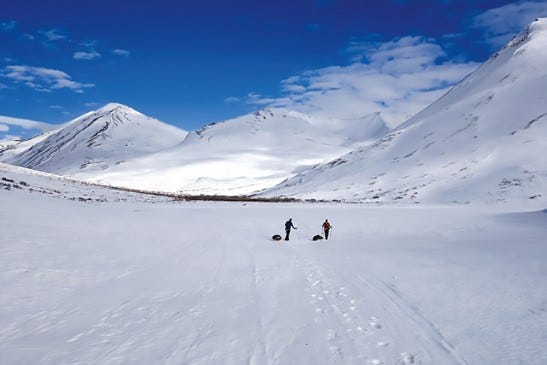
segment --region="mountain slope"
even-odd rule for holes
[[[290,110],[280,109],[266,109],[227,121],[208,125],[199,130],[190,132],[181,144],[168,150],[133,160],[97,175],[92,180],[98,182],[131,187],[194,194],[246,194],[271,186],[296,173],[317,163],[326,161],[350,150],[347,145],[353,142],[342,133],[327,132],[314,124],[311,117]],[[383,120],[376,118],[373,128],[364,125],[360,137],[364,139],[381,133],[385,134]]]
[[[362,147],[331,162],[319,165],[294,177],[263,193],[267,196],[290,196],[308,198],[321,198],[357,201],[389,201],[398,200],[440,202],[527,200],[545,201],[547,197],[547,160],[544,155],[547,150],[547,18],[538,20],[448,93],[385,137],[367,147]]]
[[[71,176],[86,177],[93,175],[97,172],[141,155],[152,153],[172,146],[183,140],[187,133],[174,127],[148,117],[124,105],[112,103],[105,106],[99,110],[87,113],[52,131],[25,142],[17,147],[17,153],[6,158],[5,162],[42,171]]]

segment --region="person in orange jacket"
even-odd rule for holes
[[[329,235],[329,232],[332,227],[329,222],[326,218],[322,225],[325,235],[325,239],[329,240],[328,239]]]

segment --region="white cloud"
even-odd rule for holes
[[[235,97],[229,97],[224,100],[224,103],[228,104],[232,104],[241,102],[242,100],[241,98]]]
[[[245,102],[261,107],[265,106],[290,108],[313,115],[318,118],[358,118],[379,111],[391,127],[396,126],[434,101],[478,66],[476,63],[460,63],[448,61],[441,62],[446,56],[444,50],[432,39],[407,36],[382,43],[370,42],[352,44],[349,50],[353,55],[354,63],[346,66],[332,66],[306,72],[281,81],[283,96],[279,98],[270,98],[252,93],[243,98]]]
[[[15,28],[17,23],[15,21],[11,20],[12,21],[0,22],[0,30],[3,31],[11,31]]]
[[[496,49],[506,44],[508,41],[536,18],[547,16],[547,1],[520,1],[489,10],[474,17],[471,26],[484,32],[484,39],[489,44],[492,49]]]
[[[60,40],[63,40],[67,38],[64,34],[61,33],[61,30],[54,28],[55,29],[45,30],[38,30],[38,34],[42,37],[45,42],[52,42]]]
[[[51,124],[31,120],[2,116],[0,115],[0,123],[6,125],[12,125],[20,127],[26,129],[40,129],[44,131],[49,130],[56,127]]]
[[[125,57],[129,57],[131,53],[129,50],[121,49],[115,49],[111,52],[115,55]]]
[[[0,124],[0,132],[8,132],[10,130],[9,126],[2,124]]]
[[[23,34],[22,35],[22,36],[24,39],[31,40],[31,41],[35,39],[35,36],[29,33],[25,33]]]
[[[74,53],[73,58],[76,60],[92,60],[96,58],[100,58],[101,56],[101,54],[96,51],[92,50],[88,52],[83,51],[79,51]]]
[[[59,105],[50,105],[49,108],[51,109],[60,110],[64,109],[64,107]]]
[[[0,83],[0,90],[5,89],[9,88],[8,87],[7,85]]]
[[[98,105],[98,103],[96,102],[88,102],[83,105],[86,107],[94,107]]]
[[[17,83],[21,83],[38,91],[50,91],[54,89],[59,89],[66,88],[78,93],[83,93],[84,88],[94,87],[96,85],[89,83],[80,83],[72,80],[70,75],[62,71],[53,69],[23,65],[9,65],[4,68],[0,74],[3,77],[11,80]]]

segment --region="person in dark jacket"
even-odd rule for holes
[[[322,225],[325,235],[325,239],[328,240],[329,232],[332,227],[326,218]]]
[[[291,229],[292,228],[296,229],[298,228],[294,226],[292,222],[292,218],[290,218],[285,224],[285,231],[286,233],[285,240],[289,241],[289,237]]]

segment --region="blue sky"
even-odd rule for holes
[[[356,0],[200,1],[129,1],[20,0],[3,2],[0,20],[0,114],[58,124],[109,102],[124,103],[144,113],[186,129],[194,129],[206,123],[226,119],[267,106],[287,107],[324,117],[355,118],[380,110],[393,125],[415,113],[463,77],[536,17],[547,16],[547,1],[419,0],[415,1],[397,0],[374,1]],[[5,125],[0,131],[7,133]]]

